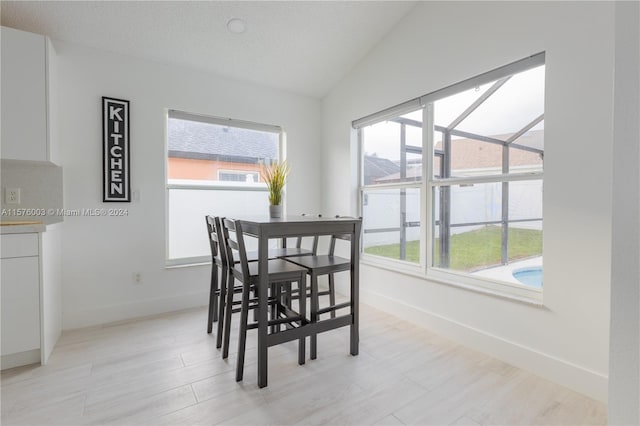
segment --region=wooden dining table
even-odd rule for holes
[[[280,218],[265,216],[237,216],[233,219],[241,221],[243,233],[258,238],[259,274],[258,297],[257,358],[258,362],[257,375],[258,386],[262,388],[267,386],[268,368],[268,347],[345,326],[350,326],[350,355],[358,355],[359,347],[359,246],[362,219],[350,217],[326,217],[295,215],[284,215]],[[268,334],[268,280],[267,273],[261,273],[268,270],[268,262],[269,240],[287,238],[329,235],[351,234],[350,255],[351,264],[350,273],[350,301],[349,314],[306,324],[298,327],[272,334]]]

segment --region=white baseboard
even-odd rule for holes
[[[40,349],[36,349],[28,351],[13,354],[3,355],[0,359],[0,369],[4,370],[16,367],[39,363],[41,359],[41,354]]]
[[[142,300],[121,304],[90,308],[81,309],[69,312],[69,309],[65,309],[63,321],[63,330],[68,330],[110,323],[125,320],[169,312],[182,310],[190,308],[208,305],[209,297],[208,292],[200,292],[198,293],[182,294],[169,297]]]
[[[378,293],[361,289],[361,302],[396,316],[474,349],[574,390],[599,401],[606,403],[608,391],[608,380],[607,376],[572,363],[504,339],[447,318]]]

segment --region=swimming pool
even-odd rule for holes
[[[519,281],[523,284],[529,286],[536,288],[542,288],[542,266],[536,267],[530,267],[518,269],[513,272],[513,276]]]

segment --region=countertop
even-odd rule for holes
[[[44,232],[46,229],[46,225],[42,221],[26,220],[4,220],[0,222],[0,234],[28,233],[40,232]]]

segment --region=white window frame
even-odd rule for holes
[[[170,233],[169,202],[171,189],[185,189],[209,191],[214,190],[269,192],[264,182],[257,182],[253,184],[242,182],[218,181],[203,182],[199,181],[179,180],[169,183],[168,174],[169,151],[168,146],[168,124],[170,118],[174,118],[211,124],[275,133],[279,134],[278,145],[278,161],[284,161],[286,157],[286,133],[281,126],[264,124],[235,119],[218,117],[170,109],[165,109],[165,168],[164,172],[165,192],[165,263],[168,268],[207,264],[211,263],[211,255],[177,258],[171,258],[169,254],[170,244],[169,237]],[[283,194],[283,200],[286,199],[286,189]],[[284,200],[282,206],[286,206]]]
[[[433,211],[432,211],[434,188],[454,184],[466,184],[542,180],[544,186],[544,173],[540,171],[457,178],[438,179],[433,177],[434,127],[433,102],[474,87],[545,64],[545,54],[543,52],[453,85],[357,120],[352,123],[357,135],[358,153],[359,215],[363,216],[363,202],[365,192],[377,189],[395,189],[420,188],[421,217],[420,244],[420,263],[415,263],[373,255],[363,252],[365,247],[361,246],[361,262],[365,264],[428,280],[536,305],[543,305],[543,290],[527,286],[475,276],[466,273],[430,266],[433,253]],[[420,108],[423,112],[422,143],[422,180],[418,182],[408,182],[388,184],[364,185],[364,144],[362,128],[415,111]]]
[[[422,152],[423,175],[421,181],[413,181],[409,180],[402,182],[387,183],[381,184],[364,185],[364,171],[365,157],[363,145],[364,141],[362,129],[367,126],[378,123],[372,122],[357,129],[357,133],[359,153],[359,197],[358,208],[359,216],[363,218],[363,208],[365,192],[370,191],[389,189],[418,189],[420,193],[420,206],[425,206],[425,187],[424,178],[425,174],[424,143],[424,126],[423,129],[423,147]],[[361,258],[365,263],[380,264],[387,268],[391,268],[395,265],[403,270],[414,274],[424,270],[426,265],[424,256],[426,240],[424,233],[424,226],[421,226],[420,233],[420,257],[417,263],[404,260],[387,258],[380,256],[372,255],[364,252],[364,248],[361,244]],[[385,119],[391,118],[420,110],[415,105],[411,105],[407,108],[394,110],[394,114],[388,114],[378,122],[385,121]],[[425,223],[423,216],[424,208],[421,208],[420,216],[421,218],[421,224]]]

